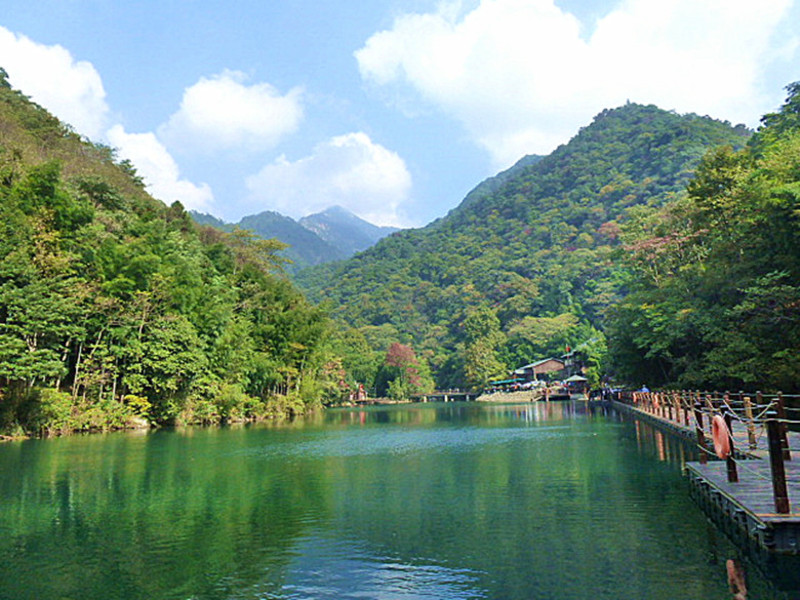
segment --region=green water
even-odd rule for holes
[[[274,598],[353,599],[623,599],[730,598],[724,562],[738,552],[711,526],[690,499],[680,470],[685,448],[640,423],[624,422],[614,413],[589,412],[584,404],[480,405],[472,403],[338,410],[286,425],[89,436],[0,444],[0,599],[270,599]],[[771,589],[756,571],[748,571],[749,598],[773,597]]]

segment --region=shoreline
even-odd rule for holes
[[[514,403],[529,403],[538,401],[534,396],[533,391],[529,390],[524,391],[508,392],[496,392],[488,394],[482,394],[474,401],[479,402]]]

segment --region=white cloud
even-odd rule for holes
[[[100,76],[91,63],[74,59],[68,50],[59,45],[49,46],[37,43],[22,35],[17,35],[0,26],[0,66],[6,70],[11,85],[51,112],[60,119],[69,124],[79,133],[94,139],[100,139],[107,124],[109,110],[105,100],[105,93]]]
[[[755,126],[760,114],[775,107],[759,90],[764,65],[775,58],[787,62],[787,51],[796,53],[796,41],[773,37],[793,0],[637,0],[623,0],[595,25],[594,32],[584,31],[580,22],[549,0],[481,0],[472,10],[463,11],[461,2],[446,2],[436,13],[400,15],[389,30],[375,33],[355,55],[363,78],[378,86],[393,88],[401,96],[411,87],[422,101],[437,107],[462,122],[475,141],[489,150],[498,164],[507,164],[530,152],[546,153],[565,140],[601,110],[631,101],[657,104],[663,108],[705,114]],[[774,99],[782,90],[771,90]]]
[[[253,213],[269,209],[297,218],[322,210],[333,205],[340,205],[372,223],[383,225],[404,225],[397,209],[407,199],[412,184],[411,177],[402,158],[395,153],[372,141],[366,134],[359,132],[335,137],[315,147],[312,155],[293,162],[282,157],[247,179],[247,186],[250,192],[249,203]]]
[[[303,117],[302,91],[296,87],[283,96],[267,82],[246,86],[247,76],[241,72],[226,70],[220,74],[207,78],[203,77],[195,84],[185,90],[179,110],[159,130],[159,136],[172,146],[186,152],[197,150],[205,152],[234,148],[245,151],[256,151],[273,148],[284,136],[295,131]]]
[[[170,154],[153,133],[145,133],[141,134],[127,133],[121,125],[115,125],[108,131],[107,136],[112,146],[118,148],[120,157],[131,161],[139,173],[144,179],[149,193],[168,204],[178,199],[186,208],[206,212],[212,212],[213,195],[209,186],[204,183],[197,185],[180,178],[178,166]]]

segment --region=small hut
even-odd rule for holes
[[[580,375],[575,374],[563,381],[565,386],[572,394],[583,394],[587,393],[589,388],[588,379]]]

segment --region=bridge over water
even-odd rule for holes
[[[411,397],[412,401],[419,402],[442,402],[465,401],[475,401],[480,394],[475,392],[466,392],[458,390],[448,390],[444,391],[436,391],[426,394],[415,395]]]

